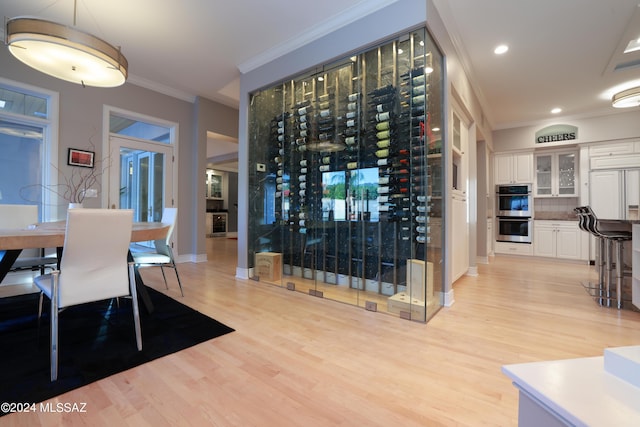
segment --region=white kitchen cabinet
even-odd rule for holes
[[[535,170],[534,197],[578,197],[577,172],[577,162],[578,152],[573,151],[552,152],[541,154],[536,154],[535,159]]]
[[[550,257],[562,259],[569,259],[578,260],[582,259],[582,231],[580,230],[576,221],[558,221],[536,220],[534,223],[534,235],[533,244],[535,256]]]
[[[452,275],[453,281],[466,274],[469,267],[469,225],[467,222],[467,201],[454,195],[452,199]]]
[[[594,145],[589,147],[589,153],[590,157],[614,156],[625,155],[634,153],[635,149],[634,142],[620,142],[616,143],[610,143],[600,144]]]
[[[494,241],[494,252],[497,254],[502,254],[523,255],[532,256],[532,244],[524,243],[514,243],[510,242]]]
[[[495,154],[494,159],[494,184],[515,184],[513,183],[523,184],[532,183],[534,179],[533,172],[533,164],[534,160],[532,151],[524,153],[507,153]]]

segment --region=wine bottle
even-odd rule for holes
[[[378,122],[382,122],[391,120],[393,117],[392,113],[387,111],[388,112],[380,112],[378,113],[374,116],[376,121]]]
[[[385,130],[376,133],[376,137],[380,140],[388,139],[395,135],[395,132],[392,130]]]
[[[357,135],[358,131],[357,128],[353,127],[350,127],[344,130],[343,135],[348,137]]]
[[[313,110],[313,107],[309,105],[306,106],[302,107],[301,107],[296,110],[297,114],[302,117],[309,113]]]
[[[369,100],[368,101],[369,103],[374,105],[383,104],[387,104],[391,103],[395,100],[396,94],[395,92],[388,92],[390,93],[386,93],[378,95],[371,96]]]
[[[380,148],[388,148],[390,145],[390,139],[384,139],[386,140],[381,140],[376,143],[377,147]]]
[[[416,86],[419,85],[423,85],[425,81],[425,75],[423,74],[421,75],[419,75],[412,78],[412,84]]]
[[[376,157],[381,158],[388,157],[389,155],[389,149],[382,149],[376,151],[375,154]]]
[[[425,93],[425,86],[423,85],[417,85],[412,88],[412,95],[416,96],[419,95],[424,95]]]
[[[380,122],[375,125],[376,130],[381,131],[389,130],[391,125],[390,126],[390,121],[383,121],[385,122]]]
[[[430,238],[427,237],[422,235],[418,235],[417,237],[416,235],[416,241],[419,243],[428,243],[430,242]]]
[[[394,86],[390,84],[387,85],[376,89],[375,89],[370,92],[369,91],[369,95],[373,97],[378,96],[384,95],[390,93],[394,93],[395,91]]]

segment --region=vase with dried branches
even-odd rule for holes
[[[102,186],[101,178],[106,170],[110,165],[110,159],[107,157],[100,160],[95,160],[90,167],[71,166],[70,173],[66,173],[60,169],[57,165],[51,165],[53,169],[57,172],[58,180],[57,184],[37,184],[26,186],[21,189],[21,195],[26,200],[30,199],[26,194],[33,194],[34,189],[43,189],[73,205],[82,205],[88,193],[88,190],[93,190],[96,197],[101,192]],[[94,150],[94,144],[90,141],[90,149]]]

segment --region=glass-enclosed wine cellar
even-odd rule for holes
[[[251,94],[249,117],[249,257],[255,279],[293,290],[423,322],[435,314],[441,305],[442,294],[443,221],[443,89],[442,56],[425,29],[419,29],[362,52],[314,69]]]

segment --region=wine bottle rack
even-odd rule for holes
[[[435,127],[441,127],[441,86],[431,72],[433,51],[425,49],[426,32],[418,31],[261,91],[254,96],[250,113],[250,157],[261,163],[264,152],[268,158],[266,177],[256,174],[251,185],[255,185],[254,197],[250,202],[250,213],[255,213],[255,223],[250,224],[250,250],[283,253],[284,273],[326,283],[341,285],[385,295],[392,295],[406,288],[406,263],[410,259],[438,261],[442,249],[431,244],[431,217],[441,216],[442,176],[441,138]],[[274,188],[272,201],[268,196],[270,187]]]

